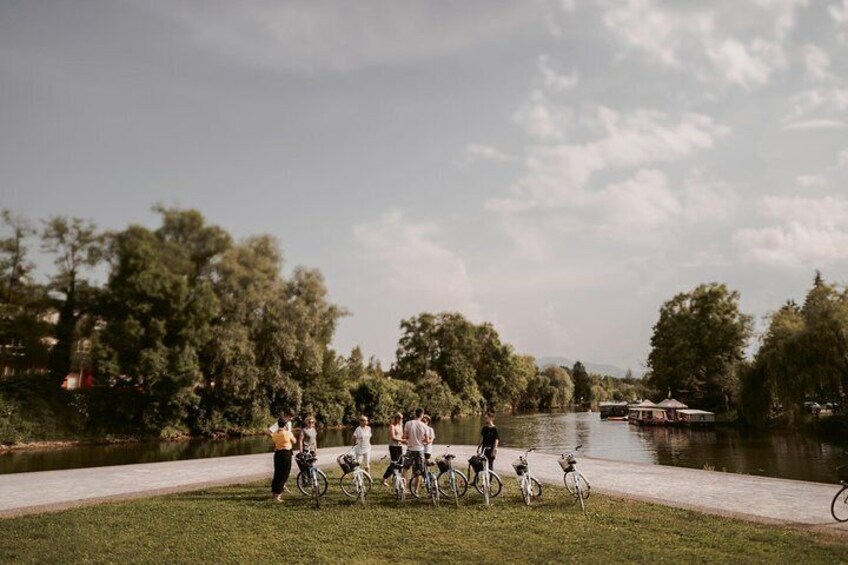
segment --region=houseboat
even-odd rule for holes
[[[679,420],[679,410],[686,409],[689,407],[685,404],[672,398],[667,398],[657,404],[657,406],[666,410],[667,418],[670,423],[677,423]]]
[[[715,414],[707,411],[695,409],[681,409],[677,410],[677,422],[682,425],[692,427],[711,427],[715,425]]]
[[[668,421],[666,409],[659,407],[649,400],[646,400],[638,404],[632,405],[628,407],[628,422],[633,425],[650,426],[667,425]]]
[[[602,420],[621,421],[626,421],[628,417],[628,403],[624,401],[620,402],[599,402],[600,417]]]

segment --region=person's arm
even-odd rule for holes
[[[499,435],[497,431],[495,429],[494,442],[492,450],[492,455],[494,456],[496,455],[499,444]]]
[[[299,451],[303,453],[304,447],[304,433],[302,429],[301,429],[298,435],[298,443]]]

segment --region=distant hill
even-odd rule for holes
[[[603,375],[607,375],[619,378],[624,378],[627,370],[614,365],[595,363],[586,361],[582,361],[588,372]],[[543,367],[549,365],[565,366],[570,368],[576,362],[564,357],[540,357],[536,360],[538,367]],[[632,368],[633,377],[641,378],[643,374],[643,370]]]

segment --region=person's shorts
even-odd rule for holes
[[[404,456],[403,465],[404,470],[413,467],[417,462],[419,467],[422,460],[422,452],[418,451],[409,451],[408,449]]]

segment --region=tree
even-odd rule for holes
[[[50,280],[49,289],[62,297],[53,301],[58,313],[58,317],[54,330],[55,343],[50,351],[50,370],[55,380],[61,382],[72,369],[73,344],[78,340],[77,329],[79,318],[89,312],[92,306],[94,291],[84,276],[86,272],[95,267],[103,258],[103,239],[92,222],[76,218],[54,216],[45,222],[41,238],[43,251],[54,256],[55,273]]]
[[[571,375],[574,382],[574,399],[577,404],[590,403],[592,400],[592,383],[589,375],[581,361],[576,361],[571,371]]]
[[[712,283],[698,286],[693,291],[679,294],[662,305],[659,319],[654,328],[648,362],[650,372],[649,383],[654,389],[661,391],[671,390],[673,394],[691,403],[699,403],[707,409],[730,409],[738,384],[737,367],[744,358],[744,351],[752,332],[752,318],[739,311],[739,293],[729,290],[724,284]]]

